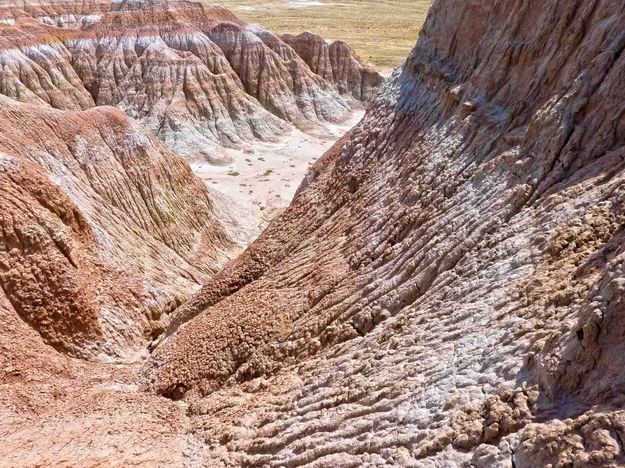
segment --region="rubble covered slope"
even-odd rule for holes
[[[241,257],[213,277],[194,298],[177,310],[165,338],[142,372],[147,387],[169,398],[189,402],[193,432],[210,447],[209,464],[352,466],[384,464],[454,466],[469,463],[479,466],[609,465],[625,463],[622,358],[624,144],[623,99],[625,6],[613,0],[525,2],[501,1],[461,2],[438,0],[433,6],[415,49],[373,102],[364,120],[314,166],[288,209]]]

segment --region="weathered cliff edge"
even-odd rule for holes
[[[521,2],[436,0],[415,49],[371,106],[363,122],[312,168],[290,208],[237,260],[212,279],[195,298],[180,308],[163,342],[143,372],[147,386],[167,397],[189,401],[193,432],[212,448],[207,459],[214,464],[349,466],[392,464],[412,466],[591,466],[624,464],[623,359],[623,215],[624,147],[625,5],[614,0]]]

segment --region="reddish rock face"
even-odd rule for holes
[[[234,246],[216,218],[205,187],[192,173],[187,163],[169,151],[149,133],[116,108],[104,107],[81,112],[61,111],[24,104],[0,96],[0,135],[2,216],[0,220],[0,284],[7,298],[21,317],[39,331],[46,342],[59,350],[83,357],[109,356],[128,357],[145,347],[146,343],[166,325],[166,315],[223,264]]]
[[[140,391],[136,383],[136,368],[168,326],[171,312],[177,308],[241,249],[232,239],[232,220],[224,226],[204,184],[192,174],[188,162],[178,155],[220,163],[216,147],[236,145],[246,139],[272,140],[294,125],[307,128],[318,122],[339,120],[348,115],[357,100],[314,73],[290,47],[266,31],[246,25],[225,9],[186,2],[0,2],[0,332],[0,465],[21,466],[67,464],[160,464],[180,466],[186,457],[186,410],[163,398]],[[122,456],[116,447],[135,447]]]
[[[334,41],[329,43],[319,36],[309,32],[305,32],[298,35],[282,35],[281,39],[295,50],[300,57],[308,64],[312,71],[337,86],[340,93],[345,94],[350,94],[355,98],[361,100],[369,100],[383,81],[382,77],[359,59],[353,49],[343,41]]]
[[[19,99],[0,98],[0,319],[0,459],[11,465],[145,464],[223,466],[617,466],[625,464],[623,275],[624,171],[624,6],[615,0],[522,2],[437,0],[415,49],[374,99],[364,120],[312,167],[288,210],[245,252],[212,277],[209,273],[226,258],[230,244],[205,193],[183,162],[116,107],[90,107],[115,100],[130,113],[159,108],[148,95],[173,96],[180,76],[187,77],[189,66],[235,82],[242,96],[278,122],[296,121],[309,112],[324,115],[307,99],[327,84],[340,99],[339,83],[363,83],[362,75],[337,72],[330,49],[313,37],[286,40],[228,19],[220,9],[215,20],[198,6],[120,4],[99,23],[79,32],[55,30],[42,49],[41,34],[53,30],[31,19],[3,30],[2,41],[33,38],[34,48],[4,47],[2,92]],[[118,355],[146,344],[137,337],[168,328],[143,366],[85,362],[67,356]],[[188,285],[201,281],[205,286],[164,320],[168,297],[177,305]],[[224,57],[211,62],[198,51],[218,50]],[[178,108],[171,129],[190,115]],[[188,84],[188,103],[199,85]],[[153,104],[135,107],[137,96]],[[143,24],[153,41],[138,33]]]
[[[191,174],[189,168],[120,112],[111,109],[82,113],[56,113],[51,110],[82,111],[105,105],[115,105],[152,130],[165,143],[187,157],[222,162],[212,151],[216,144],[233,145],[244,139],[273,139],[289,124],[342,118],[352,105],[333,86],[314,74],[292,50],[287,63],[256,36],[270,33],[248,27],[226,9],[187,2],[51,2],[0,2],[0,94],[12,99],[1,98],[0,114],[4,129],[0,137],[0,151],[40,171],[38,175],[62,186],[59,204],[80,215],[87,234],[70,231],[63,234],[67,252],[37,234],[28,249],[41,248],[39,255],[26,256],[13,249],[19,234],[32,228],[51,231],[23,213],[7,229],[5,278],[7,296],[21,316],[41,332],[47,342],[61,350],[84,357],[100,353],[118,355],[143,347],[146,338],[163,328],[162,314],[172,309],[225,260],[232,246],[216,220],[206,190]],[[112,285],[110,294],[98,295],[99,285],[103,274]],[[4,194],[8,202],[17,196],[17,187],[31,183],[26,178]],[[85,251],[88,265],[74,260],[68,251]],[[123,274],[132,276],[132,293],[123,292],[128,284],[118,284]],[[58,262],[51,259],[60,252],[67,260]],[[107,326],[102,316],[112,314]],[[106,261],[95,260],[105,254]]]
[[[188,166],[154,140],[150,133],[125,115],[148,126],[165,143],[188,157],[221,161],[212,152],[216,144],[233,145],[244,139],[272,139],[288,127],[288,121],[303,126],[317,121],[342,119],[354,102],[343,97],[335,85],[312,72],[301,58],[276,36],[260,28],[247,26],[226,9],[187,2],[51,2],[0,2],[0,152],[20,179],[5,174],[3,198],[6,206],[2,241],[6,244],[2,281],[7,298],[20,316],[40,332],[45,341],[61,351],[88,358],[100,355],[126,356],[140,349],[166,325],[166,313],[172,310],[227,259],[234,246],[215,217],[205,187],[193,177]],[[47,213],[41,206],[46,197],[28,188],[43,186],[61,212]],[[42,208],[47,216],[34,215]],[[127,112],[101,106],[113,105]]]
[[[99,21],[103,15],[111,9],[112,5],[111,1],[93,0],[69,1],[57,0],[38,2],[27,0],[0,0],[0,23],[13,24],[20,18],[33,18],[42,23],[64,28],[78,28],[88,26]]]

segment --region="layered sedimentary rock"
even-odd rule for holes
[[[111,268],[99,255],[97,209],[84,209],[80,190],[96,190],[96,182],[63,189],[48,182],[83,158],[73,135],[96,138],[84,147],[97,147],[99,138],[112,148],[132,139],[127,127],[138,128],[114,108],[44,113],[55,131],[40,139],[31,130],[32,151],[12,151],[10,138],[0,139],[0,182],[8,189],[0,194],[5,252],[0,258],[0,350],[0,458],[10,465],[133,463],[220,466],[617,466],[625,464],[623,392],[623,207],[625,174],[623,104],[625,6],[615,0],[520,2],[497,0],[461,2],[437,0],[414,51],[373,102],[364,120],[312,167],[290,208],[240,257],[210,279],[198,294],[177,309],[162,340],[142,370],[65,358],[44,341],[62,349],[53,338],[66,335],[79,349],[99,335],[88,295],[109,272],[91,275],[96,268]],[[77,316],[77,327],[36,321],[39,304],[26,300],[32,280],[53,276],[74,292],[75,302],[59,310],[57,317]],[[265,50],[249,37],[238,37],[237,27],[220,24],[218,31],[241,45],[226,53],[245,70],[248,58]],[[292,52],[268,33],[253,34],[278,56],[289,57]],[[2,105],[3,110],[28,121],[29,104]],[[183,236],[185,227],[171,237],[157,228],[162,245]],[[31,276],[11,276],[13,257]],[[116,191],[95,192],[113,207]],[[150,144],[165,154],[153,137]],[[46,128],[34,121],[27,128]],[[114,290],[114,278],[103,283]],[[54,291],[42,298],[62,297]]]
[[[205,188],[192,175],[187,165],[155,141],[149,132],[117,110],[99,106],[114,105],[151,130],[171,148],[188,157],[220,162],[214,144],[233,145],[244,139],[270,139],[286,129],[289,121],[303,126],[321,120],[341,119],[354,103],[340,95],[338,88],[312,72],[300,57],[283,42],[278,54],[262,40],[282,41],[258,27],[249,27],[225,9],[186,2],[75,2],[53,1],[44,3],[0,3],[0,149],[18,176],[5,177],[5,260],[3,285],[7,298],[19,315],[58,350],[83,357],[132,355],[164,327],[164,314],[174,308],[226,260],[233,245],[217,220]],[[28,187],[50,186],[41,193],[53,193],[53,215],[33,215],[45,201]],[[18,198],[25,197],[19,212],[11,212]],[[33,239],[22,234],[33,230]]]
[[[6,297],[19,316],[41,334],[45,342],[63,352],[84,357],[129,357],[144,348],[151,338],[158,335],[166,323],[166,316],[227,260],[233,245],[216,217],[205,186],[194,177],[187,163],[169,151],[152,135],[116,108],[104,107],[78,112],[44,109],[0,97],[1,210],[0,223],[0,284]]]
[[[360,60],[352,48],[343,41],[333,41],[329,43],[318,35],[308,32],[297,35],[282,34],[281,39],[295,50],[300,57],[306,62],[313,72],[330,82],[335,83],[341,93],[347,93],[360,100],[369,100],[382,82],[382,77]]]
[[[211,448],[206,463],[281,466],[376,466],[386,464],[410,466],[601,466],[624,464],[625,413],[623,409],[623,190],[625,178],[623,117],[625,62],[621,30],[625,24],[625,6],[613,0],[516,2],[510,0],[470,2],[436,1],[414,51],[372,104],[363,122],[322,158],[309,173],[291,206],[245,253],[209,281],[200,293],[177,310],[166,337],[141,373],[148,389],[190,405],[192,432]]]
[[[235,145],[246,139],[272,139],[294,124],[304,128],[325,120],[339,120],[348,114],[355,102],[352,96],[315,74],[292,49],[266,30],[246,25],[222,8],[183,2],[49,2],[0,3],[0,334],[0,466],[147,464],[181,465],[190,458],[203,458],[204,445],[198,440],[198,455],[193,455],[195,438],[185,433],[189,420],[184,406],[138,390],[136,368],[167,327],[170,313],[186,300],[238,251],[230,219],[225,227],[204,184],[193,175],[187,162],[170,149],[185,156],[220,163],[215,147]]]
[[[143,1],[139,2],[116,2],[105,8],[99,3],[78,4],[58,2],[35,6],[28,3],[19,7],[2,6],[18,20],[8,18],[0,27],[0,62],[3,69],[0,93],[19,100],[44,104],[63,109],[83,109],[99,105],[119,106],[131,117],[143,123],[174,150],[187,158],[222,163],[216,147],[236,145],[246,140],[272,140],[285,132],[291,123],[304,129],[325,121],[338,121],[347,117],[356,103],[369,98],[381,79],[376,72],[362,63],[346,45],[336,55],[336,77],[321,77],[285,43],[276,36],[257,26],[246,25],[230,12],[220,7],[188,2]],[[86,26],[66,25],[84,22],[79,13],[88,10],[90,4],[96,13]],[[62,28],[47,25],[55,22],[68,27]],[[48,20],[42,20],[42,9],[46,11]]]
[[[80,28],[98,22],[101,18],[111,7],[111,2],[104,0],[83,0],[79,1],[63,0],[54,0],[42,2],[35,2],[28,0],[0,0],[0,23],[13,24],[20,18],[29,17],[34,18],[40,22],[63,28]]]

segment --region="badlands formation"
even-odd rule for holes
[[[302,51],[301,41],[309,41],[317,57],[333,57],[332,48],[309,36],[281,38],[241,24],[226,11],[177,3],[116,3],[111,6],[61,4],[73,12],[53,21],[51,7],[23,8],[4,17],[9,24],[3,32],[0,165],[2,215],[0,270],[0,464],[7,466],[417,466],[456,467],[617,466],[625,464],[624,292],[625,72],[625,5],[617,0],[435,0],[413,52],[373,97],[364,119],[329,149],[308,171],[291,204],[245,252],[221,267],[236,249],[235,233],[177,151],[188,157],[193,142],[237,143],[229,136],[261,138],[291,124],[301,127],[340,114],[346,100],[367,97],[361,79],[344,78]],[[206,96],[193,71],[204,67],[219,80],[236,82],[236,94],[225,93],[222,112],[193,114],[222,90]],[[204,60],[204,53],[218,48],[226,59]],[[199,136],[187,142],[175,133],[183,127]],[[177,78],[191,79],[177,99]]]
[[[2,0],[0,4],[0,58],[2,66],[0,93],[20,101],[67,110],[84,110],[95,106],[114,105],[149,129],[173,150],[189,159],[220,163],[218,145],[232,147],[250,139],[274,140],[293,125],[306,130],[320,121],[341,122],[350,112],[356,100],[368,99],[381,82],[381,76],[358,60],[349,46],[342,43],[327,44],[312,34],[299,50],[325,72],[322,76],[316,74],[296,52],[277,36],[257,26],[247,25],[225,9],[190,2],[136,1],[115,2],[110,5],[62,3],[13,6]],[[96,14],[82,15],[90,5]],[[55,23],[62,27],[52,27],[46,23]]]
[[[246,24],[221,7],[181,1],[68,2],[51,0],[47,3],[7,0],[0,0],[0,94],[19,101],[45,107],[77,111],[108,105],[118,107],[158,137],[166,146],[192,163],[199,174],[210,173],[217,165],[223,169],[215,172],[230,175],[220,179],[215,202],[245,226],[239,240],[246,245],[273,215],[288,204],[310,161],[291,161],[298,171],[284,171],[286,164],[276,164],[245,177],[238,177],[242,169],[260,165],[281,149],[271,146],[287,140],[311,139],[312,146],[322,151],[337,137],[325,134],[349,129],[342,123],[362,114],[363,102],[369,100],[383,80],[379,74],[359,59],[348,45],[340,41],[329,44],[315,34],[302,34],[294,48],[277,36],[257,26]],[[260,149],[251,160],[250,154],[260,142]],[[204,178],[210,187],[213,181],[208,175]],[[270,169],[271,178],[261,176]]]

